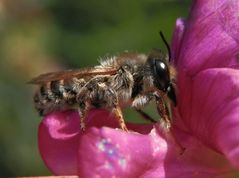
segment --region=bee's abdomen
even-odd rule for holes
[[[55,97],[63,98],[61,97],[63,97],[63,93],[60,89],[60,81],[52,81],[50,85],[50,90],[51,88],[52,93],[54,93]]]
[[[63,110],[70,107],[75,104],[76,100],[76,91],[74,91],[74,83],[71,81],[57,80],[59,81],[52,81],[44,84],[40,86],[39,90],[37,92],[34,97],[34,100],[35,106],[41,116],[57,110]]]

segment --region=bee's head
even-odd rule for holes
[[[147,62],[149,66],[150,72],[152,76],[153,80],[153,83],[156,88],[166,93],[167,93],[167,95],[176,106],[176,99],[175,90],[171,80],[170,73],[170,68],[168,63],[164,59],[162,55],[157,56],[159,57],[153,55],[149,55]]]
[[[167,95],[176,106],[176,97],[175,90],[172,80],[171,82],[170,71],[169,63],[171,59],[171,54],[170,47],[167,42],[162,32],[160,31],[159,33],[162,40],[167,48],[168,52],[168,60],[166,60],[167,57],[159,50],[154,50],[148,57],[147,62],[149,66],[151,72],[150,72],[153,78],[153,82],[155,87],[160,90],[166,93],[167,93]]]
[[[149,56],[148,61],[148,62],[153,80],[155,87],[162,91],[166,92],[168,87],[170,83],[170,74],[168,65],[164,60],[154,57]]]

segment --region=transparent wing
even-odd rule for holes
[[[52,81],[60,80],[64,79],[68,79],[76,77],[77,78],[83,78],[88,76],[103,75],[112,75],[116,74],[117,70],[117,68],[83,68],[85,69],[68,70],[56,72],[52,72],[44,74],[42,74],[31,80],[27,83],[34,84],[40,84]]]

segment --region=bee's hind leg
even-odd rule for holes
[[[106,105],[104,106],[109,109],[111,109],[109,110],[113,113],[117,120],[121,129],[125,131],[128,131],[128,129],[125,123],[125,122],[122,111],[119,105],[119,102],[116,92],[112,89],[108,87],[109,88],[105,89],[103,93],[104,93],[104,97],[103,97],[105,101]]]
[[[80,118],[80,129],[83,131],[85,131],[86,128],[85,123],[85,117],[86,117],[89,110],[89,106],[88,102],[83,102],[85,103],[80,103],[78,111]]]
[[[88,112],[90,108],[89,98],[88,99],[89,95],[89,92],[87,88],[85,87],[80,91],[82,92],[79,92],[76,99],[78,104],[78,111],[80,118],[80,129],[83,131],[85,131],[86,128],[85,123],[85,117],[86,117]]]

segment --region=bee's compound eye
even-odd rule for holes
[[[169,69],[167,65],[164,61],[157,59],[153,59],[155,60],[152,60],[151,66],[152,72],[154,79],[154,83],[158,89],[159,88],[161,90],[166,91],[168,87],[170,80],[169,73]]]
[[[168,70],[168,69],[165,63],[161,61],[156,61],[155,65],[156,63],[156,67],[157,73],[162,73],[163,75],[166,71],[167,74]]]

